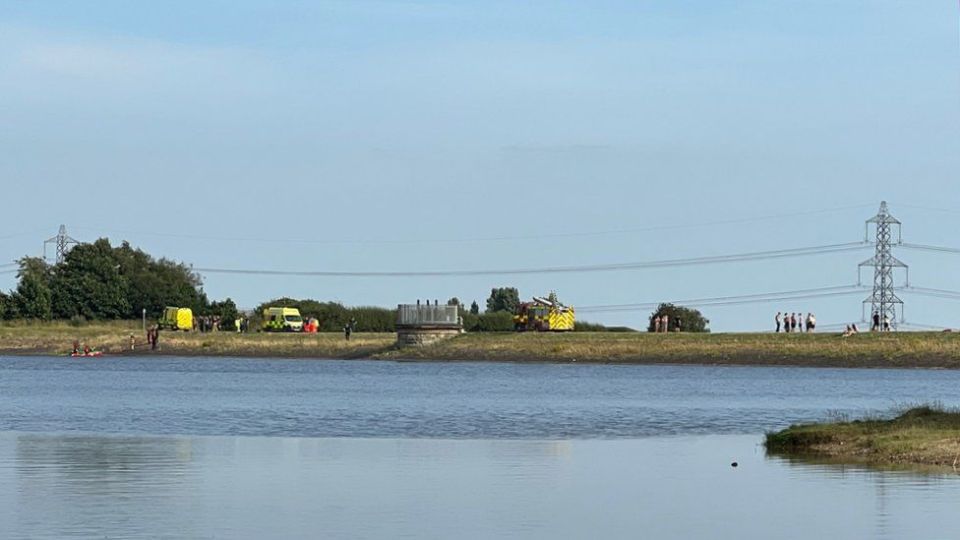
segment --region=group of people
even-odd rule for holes
[[[782,329],[784,333],[799,332],[814,332],[816,325],[816,318],[813,313],[808,313],[805,320],[802,313],[777,312],[775,319],[776,332],[779,333]]]
[[[72,355],[81,355],[79,354],[88,355],[93,351],[89,345],[85,344],[81,347],[79,340],[73,340]]]
[[[848,337],[859,333],[859,329],[855,323],[846,326],[845,330],[842,335],[842,337]]]
[[[682,331],[682,322],[680,318],[676,317],[671,320],[670,316],[665,314],[663,315],[653,317],[654,331],[657,333],[666,333],[672,331],[678,332]]]
[[[871,331],[882,331],[887,332],[891,331],[891,320],[888,314],[885,314],[881,317],[880,313],[875,311],[872,315],[872,322]]]
[[[221,318],[218,316],[200,316],[194,317],[193,322],[194,330],[204,333],[207,332],[214,332],[220,330]]]
[[[775,317],[776,333],[783,332],[813,332],[816,326],[816,318],[812,313],[808,313],[805,319],[802,317],[802,313],[797,313],[777,312]],[[891,319],[888,314],[881,315],[878,311],[872,314],[872,322],[871,331],[875,332],[880,331],[888,332],[892,330]],[[844,337],[860,333],[856,324],[846,325],[843,335]]]

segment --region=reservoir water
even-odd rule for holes
[[[960,532],[960,477],[788,461],[764,455],[761,433],[797,422],[888,411],[918,401],[960,405],[960,373],[952,371],[680,366],[629,366],[170,358],[74,359],[57,358],[0,358],[0,538],[783,538],[949,538]]]

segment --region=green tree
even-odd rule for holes
[[[223,301],[218,301],[212,302],[204,309],[203,314],[218,317],[220,318],[220,329],[229,331],[236,330],[235,321],[240,316],[235,302],[229,297]]]
[[[513,287],[500,287],[491,289],[491,293],[486,303],[486,313],[493,313],[503,311],[511,313],[515,312],[520,303],[518,290]]]
[[[19,318],[49,320],[52,316],[51,284],[50,268],[42,258],[24,257],[19,261],[20,267],[18,273],[18,285],[16,289],[11,295],[8,302],[7,315],[12,318]]]
[[[458,297],[453,297],[449,299],[448,298],[447,305],[450,306],[458,306],[462,308],[463,306],[461,302]]]
[[[477,302],[473,301],[471,304],[469,311],[471,315],[478,315],[479,313],[479,306]]]
[[[669,316],[669,330],[674,331],[677,327],[677,321],[680,320],[680,330],[684,332],[709,332],[709,320],[704,317],[698,310],[668,303],[664,303],[659,305],[656,311],[651,314],[648,323],[648,332],[654,332],[656,328],[655,318],[665,315]]]
[[[67,319],[78,316],[90,319],[112,319],[131,318],[132,310],[128,297],[130,283],[121,272],[121,267],[108,240],[103,238],[91,244],[78,244],[66,256],[63,263],[55,266],[51,286],[53,314],[57,317]]]
[[[263,303],[255,309],[261,317],[264,310],[269,307],[296,307],[304,318],[316,318],[319,322],[319,330],[323,332],[340,332],[347,323],[355,322],[354,330],[366,332],[395,332],[396,316],[396,310],[378,307],[363,306],[357,307],[346,307],[336,302],[324,302],[308,299],[280,298]]]
[[[205,313],[208,301],[202,290],[200,276],[196,274],[186,265],[165,259],[156,260],[141,250],[132,248],[129,243],[125,242],[113,250],[121,275],[128,281],[128,293],[127,300],[131,310],[130,317],[138,317],[141,309],[146,309],[149,317],[154,318],[159,317],[166,306],[188,307],[198,314]]]
[[[464,329],[473,332],[505,332],[514,331],[513,314],[505,311],[477,314],[467,314],[463,316]]]

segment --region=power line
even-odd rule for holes
[[[7,234],[3,235],[0,235],[0,240],[4,240],[19,237],[38,234],[44,231],[39,229],[35,229],[33,230],[20,232]]]
[[[923,329],[940,330],[948,329],[951,327],[948,325],[934,325],[921,323],[907,322],[900,322],[901,326],[906,326]]]
[[[715,297],[694,299],[636,303],[589,306],[582,306],[577,308],[578,311],[603,311],[624,309],[629,310],[640,308],[656,307],[663,303],[669,303],[685,305],[698,305],[711,304],[730,301],[765,300],[771,297],[780,297],[826,293],[836,291],[848,291],[852,292],[864,290],[861,286],[852,284],[846,285],[795,290],[791,291],[781,291],[741,295]]]
[[[71,246],[79,244],[80,242],[74,239],[67,234],[65,225],[61,224],[58,231],[57,235],[44,241],[44,260],[46,260],[46,246],[49,244],[54,244],[56,252],[56,264],[60,264],[64,262],[66,255],[71,248]]]
[[[950,247],[929,245],[910,243],[902,243],[897,246],[909,249],[931,251],[949,253],[960,254],[960,248],[954,248]]]
[[[898,207],[899,206],[912,209],[945,213],[954,214],[960,214],[960,210],[933,207],[921,206],[922,205],[902,204],[898,203]]]
[[[221,241],[316,244],[326,245],[343,244],[369,244],[383,245],[396,244],[400,245],[438,243],[459,243],[537,240],[565,238],[592,237],[636,233],[686,229],[758,222],[816,215],[865,208],[870,204],[855,205],[789,213],[688,223],[682,223],[666,225],[656,225],[617,229],[529,235],[510,235],[486,237],[473,237],[430,239],[352,239],[252,237],[219,236],[169,233],[150,231],[116,230],[102,227],[82,226],[73,226],[77,229],[128,234],[206,241]]]
[[[195,272],[250,275],[296,276],[307,277],[426,277],[504,275],[602,272],[703,265],[788,258],[856,251],[869,247],[868,243],[861,242],[844,243],[809,247],[755,252],[726,255],[638,262],[514,269],[453,270],[435,271],[294,271],[253,269],[193,268]]]
[[[927,297],[960,301],[960,293],[948,292],[949,291],[940,292],[936,292],[936,290],[925,290],[921,288],[917,289],[912,288],[910,289],[900,289],[904,292]]]
[[[677,300],[665,302],[654,302],[639,304],[625,304],[610,307],[600,306],[590,306],[577,308],[577,312],[590,313],[606,313],[634,311],[653,309],[663,303],[700,307],[711,307],[734,306],[749,304],[766,304],[774,302],[788,302],[792,300],[802,300],[816,298],[827,298],[837,296],[849,296],[863,293],[863,288],[855,285],[848,285],[846,290],[840,290],[828,291],[834,287],[825,288],[825,292],[800,294],[791,294],[789,290],[783,294],[771,293],[767,296],[757,295],[746,295],[742,297],[727,297],[723,299],[704,298],[688,300]]]
[[[942,294],[947,295],[956,296],[960,297],[960,291],[956,291],[943,289],[922,287],[917,287],[912,285],[901,289],[907,292],[925,292],[935,294]]]

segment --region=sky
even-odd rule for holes
[[[60,224],[82,242],[104,237],[201,268],[313,271],[414,271],[533,268],[662,260],[803,247],[862,240],[865,222],[885,199],[910,242],[960,247],[954,233],[960,223],[960,42],[957,2],[815,1],[540,2],[372,1],[298,2],[232,1],[90,2],[8,0],[0,4],[0,181],[5,205],[0,217],[0,262],[38,254]],[[204,290],[214,299],[231,297],[243,308],[280,296],[336,300],[348,305],[393,305],[424,299],[484,301],[493,286],[517,286],[524,298],[553,291],[574,307],[741,295],[852,284],[867,251],[689,267],[583,273],[397,278],[314,277],[204,274]],[[714,331],[768,330],[776,311],[814,312],[823,324],[860,320],[860,296],[703,308]],[[960,291],[960,255],[900,250],[914,285]],[[908,322],[960,327],[960,302],[905,294]],[[650,310],[583,313],[591,321],[642,328]],[[0,275],[0,290],[15,287],[15,275]]]

